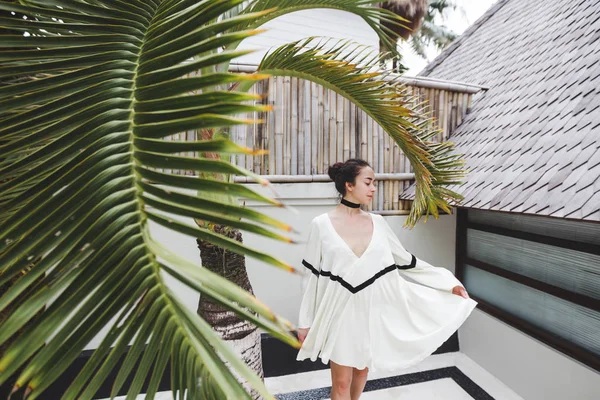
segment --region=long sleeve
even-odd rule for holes
[[[411,280],[415,282],[434,289],[446,291],[450,291],[456,286],[464,286],[447,268],[435,267],[422,260],[418,259],[404,248],[395,234],[383,217],[381,217],[391,250],[396,264],[400,272]]]
[[[305,275],[303,279],[303,296],[300,308],[298,328],[309,328],[312,324],[314,318],[316,305],[318,279],[320,271],[321,261],[321,240],[317,221],[313,219],[310,225],[309,234],[305,249],[304,256],[302,263],[305,269]]]

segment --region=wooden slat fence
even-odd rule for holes
[[[254,156],[239,155],[232,158],[233,163],[262,175],[324,175],[331,164],[351,158],[362,158],[372,165],[376,173],[399,174],[411,172],[410,164],[396,143],[366,113],[338,94],[317,84],[292,77],[272,77],[255,85],[251,91],[264,96],[262,103],[273,105],[274,111],[247,116],[264,120],[264,124],[233,127],[230,134],[233,141],[251,148],[268,149],[268,155]],[[437,140],[446,140],[468,112],[473,94],[414,86],[407,86],[407,90],[417,101],[429,103],[437,125],[443,129]],[[398,200],[398,195],[412,183],[405,178],[378,181],[378,195],[370,207],[375,210],[407,210],[409,206]]]
[[[247,147],[268,150],[269,154],[258,156],[236,155],[230,160],[235,164],[260,175],[311,176],[327,174],[328,166],[338,161],[343,161],[349,158],[361,158],[370,163],[376,173],[398,174],[397,178],[388,176],[378,182],[378,195],[371,205],[370,210],[395,212],[400,213],[411,206],[398,199],[399,194],[412,183],[407,174],[411,172],[410,164],[398,146],[366,113],[338,94],[315,83],[291,77],[272,77],[256,84],[250,91],[263,96],[261,103],[273,105],[274,111],[244,116],[264,120],[262,124],[232,127],[229,133],[232,140]],[[448,138],[470,110],[473,93],[408,84],[406,89],[418,102],[427,102],[441,132],[437,140],[442,141]],[[192,131],[171,136],[171,140],[198,140],[198,134]],[[181,175],[184,171],[164,171]]]

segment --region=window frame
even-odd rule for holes
[[[600,311],[600,300],[578,293],[574,292],[486,263],[475,260],[467,257],[467,228],[527,240],[533,242],[600,255],[600,246],[543,235],[530,233],[468,221],[469,208],[457,207],[455,270],[456,277],[464,283],[464,276],[465,264],[467,264],[506,279],[596,311]],[[472,298],[478,302],[479,309],[555,349],[600,372],[600,357],[586,349],[550,332],[535,326],[529,322],[491,304],[485,300],[470,294]],[[510,214],[505,212],[484,210],[477,210],[478,212],[501,213]],[[543,216],[533,216],[537,218],[552,218]],[[596,222],[581,221],[581,223],[589,223],[593,224]]]

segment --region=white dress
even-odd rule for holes
[[[326,365],[330,359],[337,364],[363,369],[368,366],[370,370],[393,370],[407,367],[419,362],[431,354],[457,330],[478,303],[451,293],[453,287],[462,285],[449,270],[430,265],[407,252],[382,216],[372,213],[373,233],[370,243],[361,257],[357,256],[336,231],[328,214],[322,214],[312,220],[303,264],[309,275],[306,284],[300,310],[299,328],[311,328],[297,356],[298,361],[310,358],[313,362],[319,357]],[[416,283],[403,279],[407,277]]]

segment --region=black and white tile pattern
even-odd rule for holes
[[[387,398],[394,393],[398,395],[402,392],[406,394],[413,392],[420,392],[424,390],[431,394],[438,392],[448,398],[459,400],[495,400],[489,394],[469,378],[456,367],[446,367],[438,369],[369,380],[364,389],[365,397],[374,399]],[[329,399],[331,386],[290,393],[280,394],[276,396],[278,400],[320,400]],[[453,389],[449,392],[441,390],[440,386]],[[419,389],[407,388],[402,387],[417,385]],[[448,397],[449,393],[455,393],[457,397]],[[414,396],[406,397],[411,400]]]
[[[501,382],[462,353],[457,352],[430,356],[417,366],[390,374],[372,374],[369,379],[360,400],[390,400],[394,399],[411,400],[524,400]],[[329,399],[330,391],[330,372],[327,368],[308,372],[266,378],[265,382],[268,389],[280,400],[322,400]],[[172,400],[171,392],[161,392],[154,398],[158,400]],[[145,397],[141,395],[137,400],[141,400]],[[125,400],[124,396],[115,400]]]

